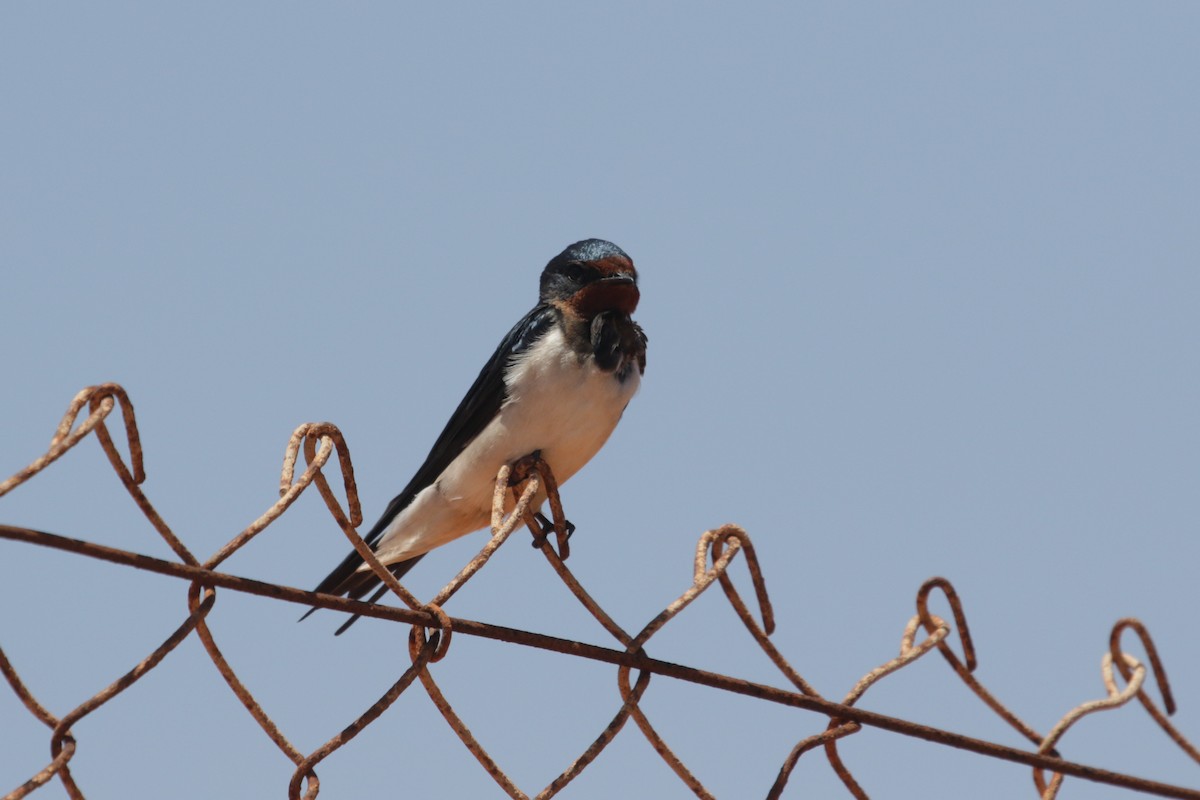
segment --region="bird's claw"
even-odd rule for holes
[[[538,550],[546,541],[549,534],[557,532],[553,521],[546,517],[541,511],[534,512],[534,517],[539,527],[539,532],[533,537],[532,546]],[[568,520],[564,520],[565,535],[563,541],[568,541],[576,529],[576,525]]]

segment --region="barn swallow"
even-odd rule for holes
[[[614,243],[589,238],[571,245],[548,262],[540,277],[539,302],[510,329],[474,381],[413,478],[391,502],[364,538],[382,563],[399,579],[429,550],[489,525],[495,479],[501,466],[539,450],[561,484],[571,477],[599,451],[615,428],[644,374],[647,337],[631,316],[639,301],[638,274],[630,257]],[[359,599],[376,588],[372,602],[387,589],[353,550],[314,590]],[[533,507],[538,509],[545,500],[544,491],[534,498]],[[336,631],[339,635],[358,618],[353,617]]]

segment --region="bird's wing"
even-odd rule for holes
[[[539,304],[528,313],[508,332],[483,368],[435,442],[424,462],[407,485],[388,505],[383,514],[363,539],[374,548],[392,521],[413,499],[421,490],[433,483],[446,468],[497,415],[505,398],[504,374],[513,357],[525,351],[551,328],[560,312],[548,305]],[[372,575],[355,576],[355,572],[363,562],[357,552],[352,551],[314,590],[319,592],[348,593],[353,597],[360,597],[380,581]],[[412,559],[404,565],[409,566],[417,559]]]

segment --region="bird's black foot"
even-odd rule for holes
[[[556,532],[553,521],[546,517],[541,511],[534,513],[534,517],[537,522],[539,527],[539,531],[535,536],[532,543],[533,548],[540,548],[545,541],[548,535]],[[565,536],[564,541],[568,541],[576,529],[576,526],[567,519],[565,522]]]

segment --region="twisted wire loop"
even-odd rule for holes
[[[525,522],[538,544],[570,589],[606,628],[624,642],[630,639],[586,592],[562,562],[568,554],[566,548],[567,526],[552,471],[539,454],[531,454],[515,463],[501,468],[496,479],[491,517],[492,537],[476,557],[435,596],[433,604],[442,604],[483,566],[499,546],[507,540],[518,525]],[[421,684],[447,723],[488,774],[509,797],[527,800],[529,796],[514,783],[482,745],[447,699],[428,669],[421,669],[419,673]],[[556,794],[582,772],[617,735],[636,706],[649,681],[649,673],[642,673],[632,696],[625,699],[614,717],[582,754],[537,794],[536,798],[549,798]],[[534,516],[533,503],[541,490],[546,492],[555,522],[557,548],[549,542]],[[409,653],[414,652],[424,634],[420,626],[414,626]]]
[[[123,388],[114,382],[85,387],[74,397],[56,429],[46,453],[0,484],[0,498],[45,469],[74,447],[90,433],[95,432],[102,448],[126,490],[156,530],[183,562],[191,564],[198,563],[157,512],[139,487],[146,479],[142,448],[132,404]],[[116,447],[105,421],[118,403],[121,408],[132,467],[127,466]],[[90,414],[76,427],[74,423],[86,405]]]
[[[909,620],[902,635],[899,655],[869,672],[860,680],[842,700],[842,705],[853,706],[871,686],[881,679],[917,660],[934,648],[942,644],[950,632],[949,624],[937,616],[930,618],[936,627],[921,644],[914,644],[917,631],[922,622],[918,614]],[[838,748],[838,741],[842,736],[831,736],[824,744],[827,760],[847,789],[854,797],[862,800],[869,797],[842,761]],[[833,718],[830,722],[826,732],[832,732],[851,723],[847,720]]]
[[[1154,643],[1147,629],[1138,619],[1124,618],[1115,623],[1110,636],[1110,653],[1116,666],[1126,681],[1131,681],[1132,671],[1121,656],[1120,641],[1125,630],[1132,630],[1138,635],[1149,659],[1166,711],[1165,716],[1144,690],[1138,690],[1137,696],[1142,705],[1164,732],[1193,760],[1200,764],[1200,751],[1165,717],[1175,713],[1176,707],[1166,673]]]
[[[309,486],[315,483],[331,514],[343,530],[361,524],[361,512],[347,447],[339,430],[329,423],[310,423],[298,427],[290,437],[284,456],[279,499],[260,516],[223,546],[202,565],[205,569],[212,570],[252,540],[283,514]],[[317,797],[320,783],[312,766],[353,736],[346,737],[317,758],[306,756],[292,744],[237,675],[220,648],[206,619],[201,618],[196,627],[196,633],[210,659],[237,699],[276,746],[298,768],[288,789],[292,797],[298,797],[298,786],[301,781],[306,783],[305,800]],[[322,470],[337,449],[350,513],[345,514],[331,489]],[[190,584],[187,597],[190,611],[216,601],[216,587],[196,579]],[[299,479],[295,479],[295,465],[302,446],[307,464]],[[371,714],[371,708],[363,716]]]
[[[945,640],[939,641],[936,647],[959,678],[995,713],[1034,745],[1040,746],[1044,737],[1017,716],[994,696],[973,674],[977,666],[977,658],[962,604],[954,587],[946,578],[934,577],[922,584],[917,595],[917,614],[923,627],[931,636],[937,626],[928,608],[930,594],[936,589],[941,591],[950,605],[963,649],[964,656],[961,661]],[[1057,751],[1051,750],[1050,754],[1057,755]]]
[[[71,726],[114,698],[163,661],[185,639],[194,634],[224,681],[265,734],[295,766],[288,785],[288,800],[315,800],[320,790],[317,766],[376,720],[412,685],[419,684],[467,749],[509,798],[529,799],[476,738],[435,681],[432,666],[448,656],[454,631],[615,664],[619,705],[611,719],[584,751],[533,797],[549,799],[578,777],[632,720],[652,748],[697,798],[714,797],[655,727],[640,705],[654,673],[815,712],[827,718],[823,729],[802,737],[787,754],[766,797],[780,798],[802,755],[819,748],[852,797],[868,797],[838,753],[839,743],[867,725],[1030,765],[1039,797],[1055,799],[1066,774],[1164,796],[1200,799],[1200,791],[1154,782],[1063,760],[1054,748],[1077,721],[1088,714],[1121,706],[1135,697],[1172,740],[1198,763],[1200,752],[1165,718],[1176,709],[1162,662],[1146,628],[1133,618],[1115,624],[1101,668],[1107,695],[1074,708],[1045,737],[1019,719],[976,679],[977,657],[961,602],[952,584],[943,578],[926,580],[917,593],[917,612],[905,625],[898,655],[866,673],[838,703],[826,700],[771,642],[776,620],[758,557],[747,531],[732,523],[704,532],[694,549],[692,583],[633,635],[607,613],[567,565],[570,531],[552,469],[537,451],[502,467],[495,476],[490,536],[480,551],[427,603],[417,598],[382,564],[357,532],[363,519],[348,447],[338,427],[326,422],[298,426],[285,447],[278,499],[202,564],[173,533],[140,488],[146,476],[133,406],[122,387],[111,383],[86,388],[74,397],[43,455],[0,484],[0,498],[29,480],[94,432],[121,484],[177,558],[172,562],[39,531],[0,525],[0,537],[46,546],[169,575],[187,581],[187,617],[155,649],[123,675],[59,718],[42,705],[19,675],[8,655],[0,648],[0,673],[33,717],[50,729],[51,761],[1,800],[19,800],[57,777],[71,799],[84,798],[68,766],[78,747]],[[383,695],[336,734],[306,754],[292,744],[241,680],[219,647],[209,621],[220,588],[409,624],[409,665]],[[396,607],[304,591],[218,572],[216,568],[270,527],[314,483],[333,520],[372,572],[403,605]],[[616,650],[448,616],[444,605],[468,583],[522,524],[566,589],[618,645]],[[975,695],[1038,749],[1027,752],[863,710],[856,706],[870,687],[936,649]],[[647,643],[716,582],[752,640],[792,688],[786,690],[654,659],[646,653]],[[1136,632],[1155,675],[1165,714],[1145,692],[1146,666],[1119,647],[1126,630]],[[742,596],[729,569],[739,554],[746,565],[756,610]],[[129,461],[122,456],[105,422],[120,407]],[[930,595],[940,590],[950,607],[953,625],[929,611]],[[339,498],[325,472],[334,462],[339,469],[345,504]],[[957,630],[962,657],[950,645],[951,632]],[[536,509],[549,504],[550,524]],[[1114,667],[1127,684],[1118,690]]]
[[[115,384],[104,384],[85,388],[74,397],[56,429],[47,452],[6,480],[0,483],[0,498],[43,470],[67,452],[102,423],[115,407],[118,399],[123,400],[122,407],[126,422],[127,436],[138,484],[144,480],[140,442],[133,419],[133,410],[123,389]],[[76,428],[74,423],[84,406],[89,406],[93,395],[96,399],[95,407],[90,407],[89,416]]]
[[[1127,654],[1120,654],[1119,659],[1114,659],[1110,652],[1104,652],[1101,664],[1102,675],[1107,693],[1105,698],[1084,702],[1071,710],[1052,728],[1039,748],[1040,753],[1048,753],[1071,726],[1088,714],[1123,706],[1140,691],[1145,678],[1145,667],[1135,658]],[[1063,774],[1055,773],[1047,783],[1043,768],[1035,767],[1033,772],[1034,782],[1042,800],[1055,800],[1063,780]],[[1124,689],[1118,689],[1113,673],[1114,660],[1122,661],[1132,677]]]
[[[170,529],[139,487],[146,479],[142,448],[133,406],[124,389],[114,382],[87,387],[75,395],[56,428],[47,452],[0,484],[1,498],[48,467],[94,432],[111,465],[125,488],[148,520],[168,545],[184,563],[197,567],[197,560]],[[189,635],[210,608],[210,604],[194,610],[185,621],[156,648],[129,671],[59,719],[42,706],[20,679],[10,660],[0,650],[0,667],[17,695],[36,718],[51,728],[51,762],[22,785],[5,796],[4,800],[18,800],[57,776],[71,800],[84,798],[70,772],[69,763],[78,748],[70,726],[117,696],[156,666]],[[119,404],[132,466],[126,464],[107,428],[106,419]],[[89,415],[76,427],[76,420],[86,406]]]

